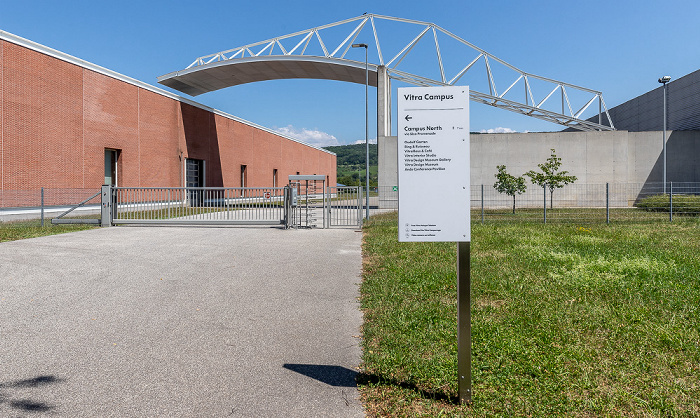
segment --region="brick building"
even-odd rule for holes
[[[46,188],[98,188],[105,183],[131,187],[193,186],[258,187],[283,186],[289,174],[323,174],[332,186],[336,181],[336,155],[163,90],[2,31],[0,32],[0,197],[4,191]]]

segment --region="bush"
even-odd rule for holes
[[[698,216],[700,213],[700,196],[692,195],[679,195],[673,194],[673,213],[680,215]],[[660,195],[655,195],[641,199],[635,206],[641,209],[652,212],[669,212],[670,204],[668,194],[662,194]]]

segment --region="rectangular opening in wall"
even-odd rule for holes
[[[240,188],[244,188],[248,186],[247,181],[247,165],[241,165],[240,174]]]
[[[187,188],[193,188],[204,187],[204,160],[186,158],[185,163],[185,184]],[[202,190],[192,189],[187,191],[189,201],[191,206],[201,206],[203,194]]]
[[[104,185],[111,185],[117,187],[118,185],[118,166],[120,150],[112,149],[105,149],[104,154],[104,168],[105,166],[104,175]]]
[[[273,169],[273,182],[272,187],[278,187],[278,171],[277,169]]]
[[[187,158],[186,161],[186,187],[203,187],[204,185],[203,160]]]

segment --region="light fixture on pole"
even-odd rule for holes
[[[667,168],[666,145],[666,140],[667,118],[667,83],[671,80],[670,76],[666,75],[658,79],[658,82],[663,84],[663,135],[662,139],[663,151],[662,150],[663,156],[663,193],[666,194],[667,174]]]
[[[366,172],[366,204],[365,202],[366,211],[365,218],[370,219],[369,198],[369,154],[368,131],[368,45],[363,43],[359,43],[357,44],[352,44],[353,48],[365,48],[365,120],[365,134],[366,156],[365,166]]]

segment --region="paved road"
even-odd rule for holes
[[[277,228],[164,228],[116,227],[0,244],[0,416],[27,416],[37,412],[74,417],[144,416],[193,417],[346,417],[364,416],[354,382],[355,367],[359,365],[360,351],[358,338],[361,316],[357,301],[361,264],[361,234],[350,229],[285,231]]]

